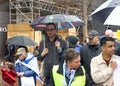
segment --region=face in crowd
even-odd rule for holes
[[[80,55],[80,53],[76,51],[72,48],[70,48],[66,50],[65,53],[66,53],[65,57],[66,63],[69,69],[76,69],[81,65],[80,60],[81,60]]]
[[[20,60],[24,60],[27,56],[27,54],[25,50],[24,52],[22,52],[19,56],[19,58]]]
[[[104,44],[102,44],[102,49],[103,53],[105,53],[107,55],[112,56],[114,53],[115,49],[115,45],[114,40],[108,40],[107,42],[106,40]],[[106,39],[113,39],[110,37],[106,37]]]
[[[54,36],[58,34],[57,33],[56,26],[54,24],[50,24],[46,26],[46,32],[48,37],[51,38],[56,37]]]
[[[77,69],[80,65],[80,56],[77,57],[73,59],[73,60],[68,62],[69,66],[70,64],[71,69]]]
[[[25,48],[19,48],[16,53],[16,55],[20,60],[24,60],[27,56],[27,52],[26,52]]]
[[[92,45],[97,45],[99,42],[99,36],[96,36],[92,38],[89,38],[89,44]]]
[[[97,45],[99,42],[99,33],[95,30],[91,30],[89,33],[88,37],[89,41],[89,44],[92,45]]]
[[[110,41],[106,42],[106,45],[103,46],[103,52],[104,52],[109,55],[113,55],[115,50],[115,47],[114,42]]]

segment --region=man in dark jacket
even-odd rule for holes
[[[39,50],[40,56],[39,54],[38,59],[40,62],[44,61],[43,67],[45,80],[45,86],[49,86],[51,82],[52,69],[53,65],[55,65],[59,64],[59,62],[63,59],[64,51],[64,50],[68,48],[67,45],[66,41],[57,36],[57,32],[56,25],[53,23],[48,23],[46,26],[46,37],[44,41],[43,39],[40,43]]]
[[[116,55],[120,56],[120,45],[119,47],[116,51],[115,49],[115,55]]]
[[[92,58],[100,54],[101,52],[101,47],[99,41],[99,33],[97,31],[93,30],[92,29],[89,33],[88,37],[89,41],[88,43],[81,48],[80,53],[81,59],[81,63],[84,67],[90,78],[91,78],[90,68],[90,63]],[[95,86],[93,85],[94,83],[92,80],[92,78],[91,80],[91,85],[89,86]]]

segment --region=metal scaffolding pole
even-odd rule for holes
[[[32,22],[36,17],[40,16],[40,12],[43,11],[45,11],[55,13],[60,13],[67,14],[65,13],[70,14],[77,15],[79,17],[82,15],[81,10],[82,9],[76,8],[68,8],[60,7],[55,4],[51,3],[53,4],[46,2],[45,2],[41,0],[9,0],[10,2],[10,18],[9,16],[10,23],[17,23]]]

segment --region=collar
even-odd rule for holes
[[[81,65],[76,71],[75,76],[84,75]],[[63,76],[63,67],[64,59],[60,64],[58,69],[57,72],[58,73],[62,74]]]
[[[99,55],[98,56],[99,60],[98,61],[98,65],[107,63],[103,60],[102,53]],[[112,56],[110,60],[110,63],[113,61],[111,60],[113,56]]]
[[[94,45],[90,45],[89,43],[85,44],[90,48],[95,48],[93,49],[97,50],[101,47],[100,44]]]

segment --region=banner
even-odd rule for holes
[[[120,39],[120,30],[117,30],[117,37],[119,41]]]

